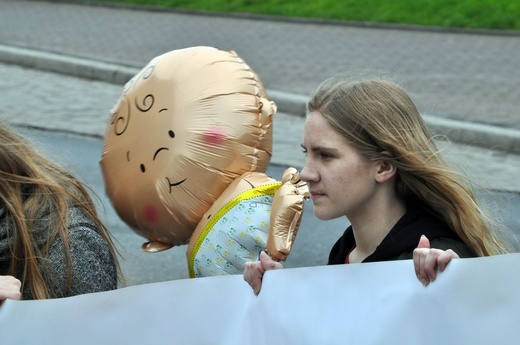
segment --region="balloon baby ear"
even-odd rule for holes
[[[270,101],[260,80],[254,72],[235,52],[209,47],[192,47],[172,51],[156,57],[125,85],[121,96],[113,110],[106,130],[101,165],[107,195],[121,219],[135,231],[150,241],[142,246],[146,251],[153,252],[188,243],[195,229],[205,213],[233,181],[246,172],[265,172],[272,153],[272,118],[276,111],[276,105]]]

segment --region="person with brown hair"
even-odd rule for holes
[[[413,259],[417,277],[425,286],[435,279],[437,270],[442,271],[453,258],[495,255],[505,253],[512,249],[494,230],[499,228],[495,220],[487,216],[479,205],[466,177],[451,169],[442,158],[414,103],[402,88],[385,79],[373,79],[350,81],[340,77],[333,77],[323,82],[308,102],[302,147],[307,157],[300,178],[308,183],[316,217],[323,220],[346,216],[351,224],[330,251],[328,264],[342,264],[407,259]],[[250,284],[256,294],[260,291],[263,274],[266,270],[281,268],[281,264],[272,260],[266,253],[262,252],[258,261],[247,263],[244,272],[244,280]]]
[[[98,217],[94,204],[85,186],[69,172],[38,153],[27,140],[4,124],[0,124],[0,275],[4,276],[0,281],[0,291],[4,287],[16,295],[16,287],[20,290],[22,299],[39,299],[58,298],[82,294],[116,289],[118,282],[118,267],[117,254],[109,233]],[[7,293],[7,298],[12,298],[13,294]]]

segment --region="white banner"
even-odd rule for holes
[[[412,260],[290,269],[269,272],[265,275],[262,291],[257,297],[239,275],[180,280],[129,287],[113,291],[45,301],[5,301],[0,308],[0,339],[2,344],[223,344],[390,344],[512,344],[520,342],[520,254],[509,254],[494,257],[453,260],[429,287],[423,287],[415,277]]]

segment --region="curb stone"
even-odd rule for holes
[[[87,79],[96,80],[113,84],[123,85],[141,70],[137,67],[126,66],[48,52],[4,45],[0,45],[0,62],[71,76]],[[520,154],[520,131],[506,128],[475,123],[471,123],[436,117],[431,115],[423,114],[426,123],[435,134],[443,136],[454,142],[517,154]],[[296,116],[305,117],[306,107],[307,96],[276,90],[266,90],[270,97],[277,105],[278,111]]]

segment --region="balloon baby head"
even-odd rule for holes
[[[259,79],[249,66],[233,52],[210,47],[193,47],[168,52],[155,58],[126,84],[120,97],[112,112],[110,121],[107,127],[101,163],[106,191],[119,216],[138,233],[149,240],[142,247],[148,251],[158,251],[187,243],[204,214],[236,178],[247,172],[265,172],[270,160],[272,149],[272,117],[276,111],[276,105],[269,100]]]

